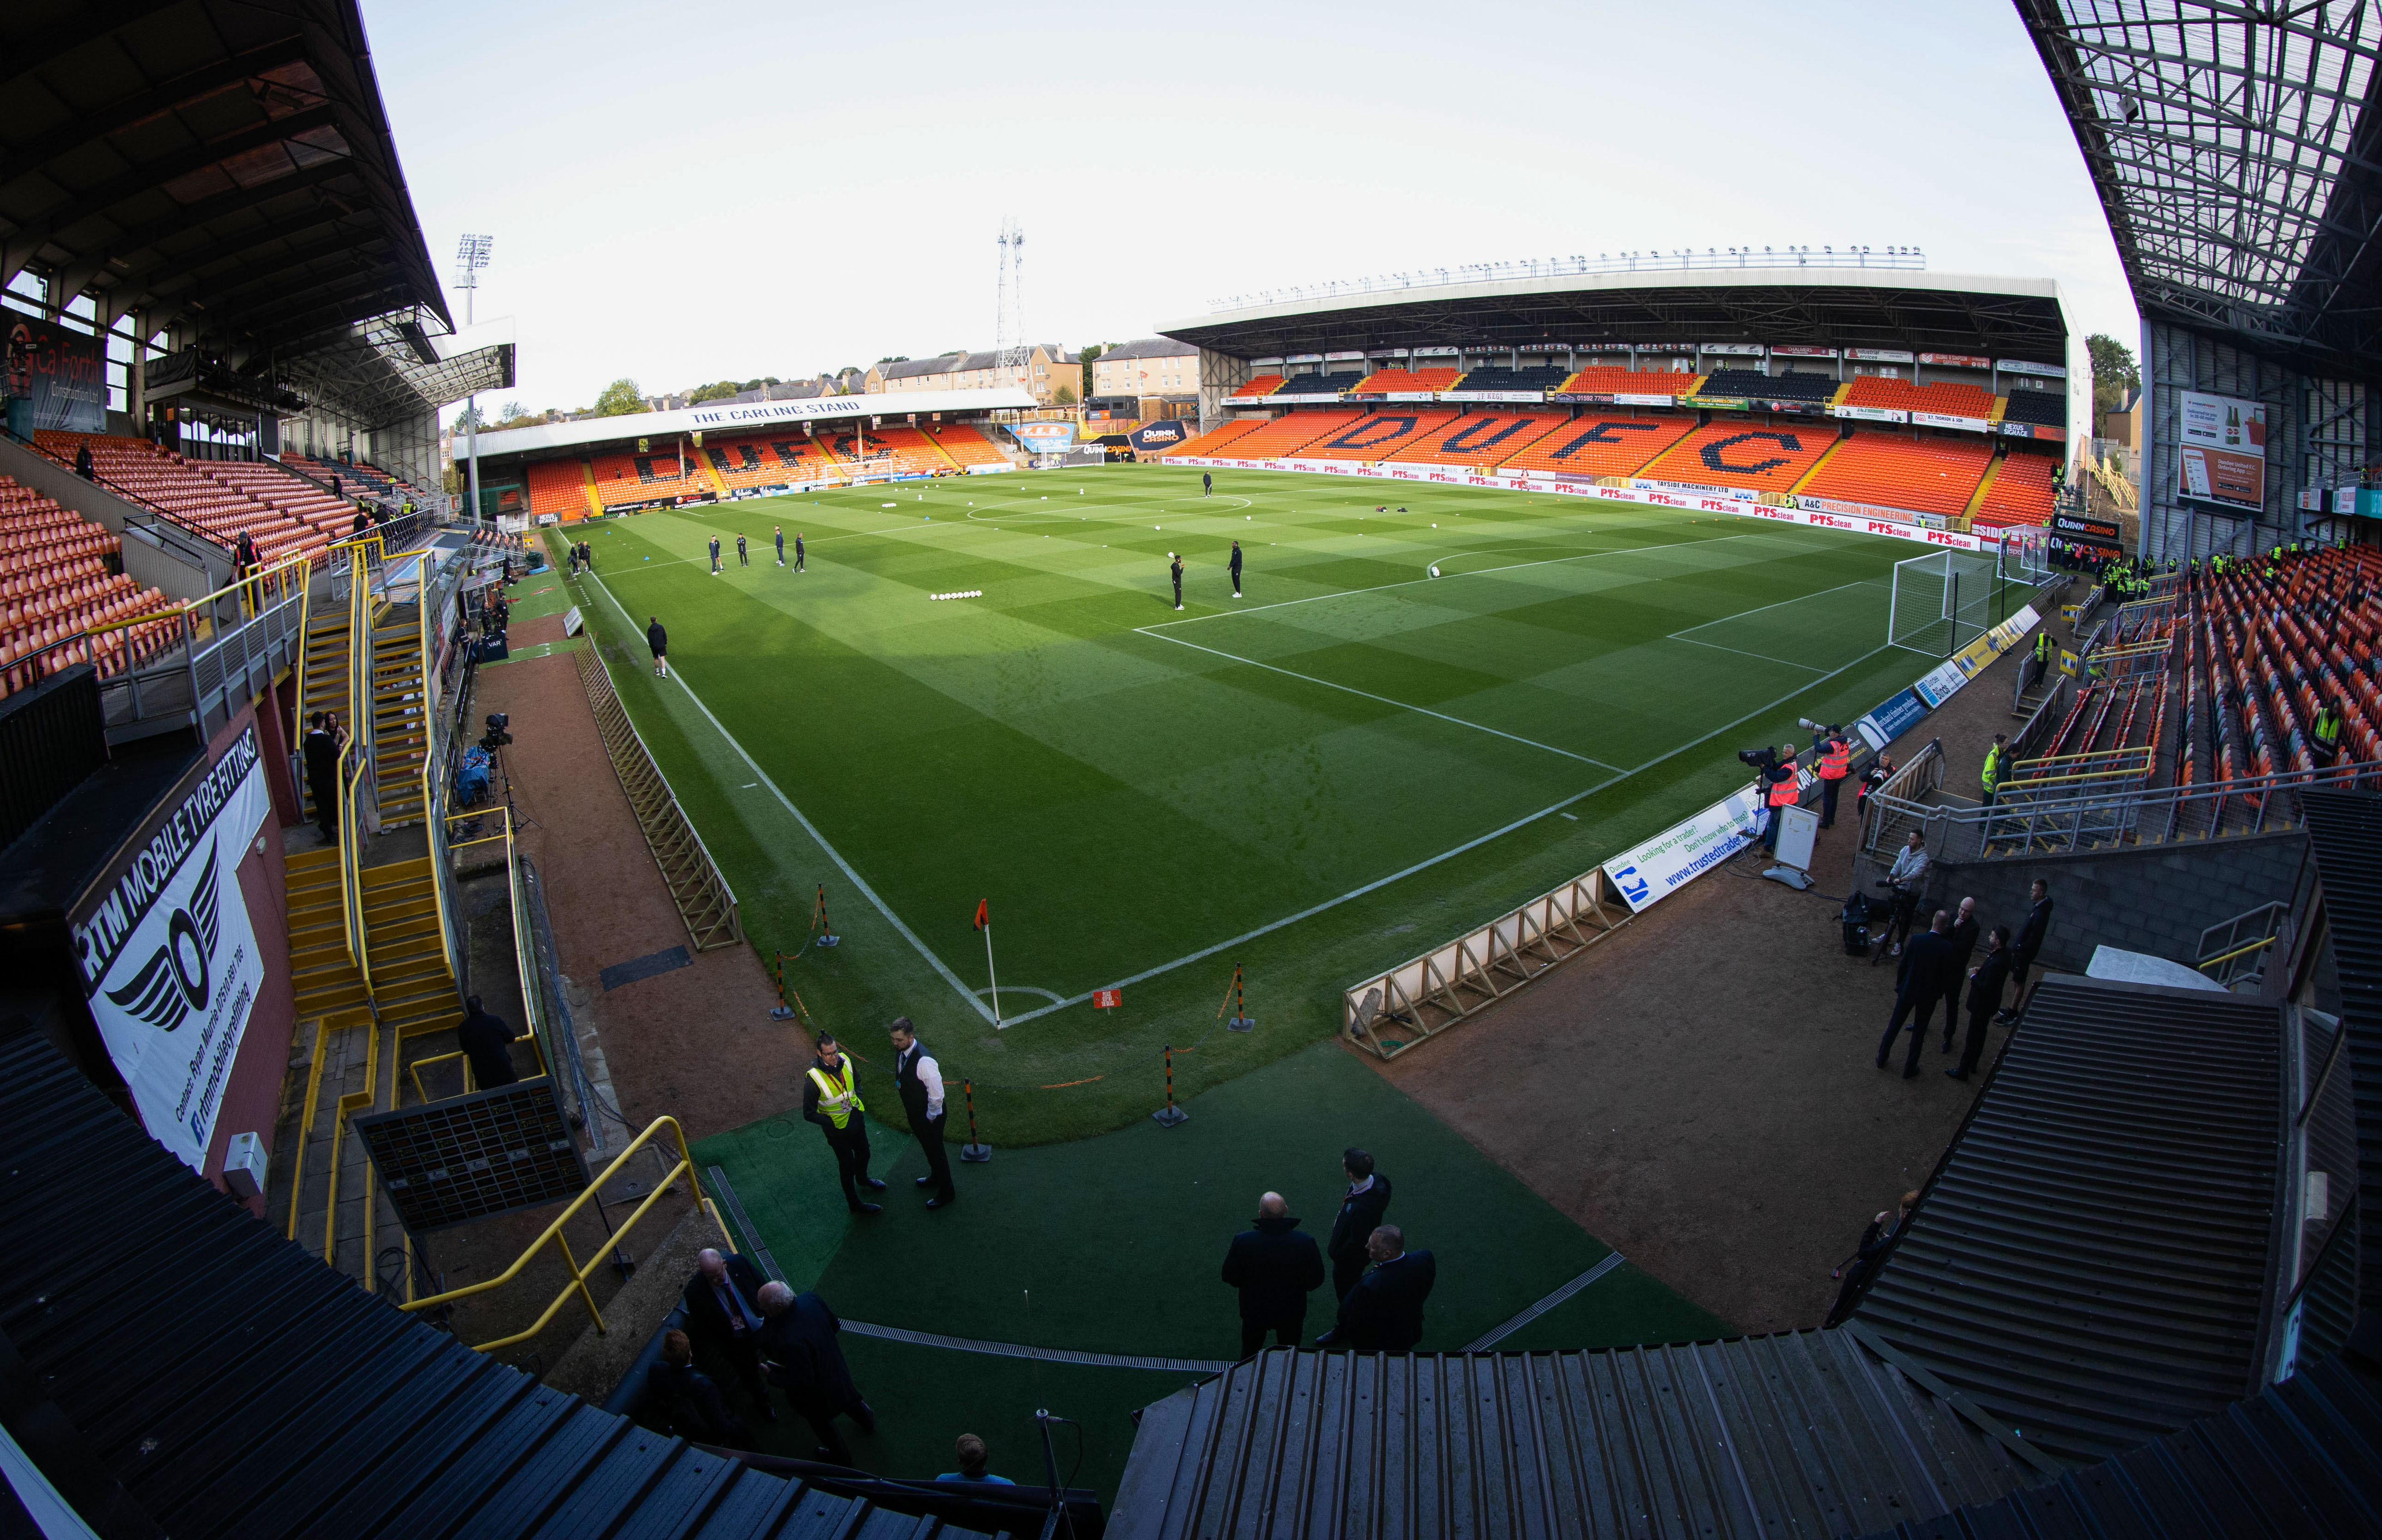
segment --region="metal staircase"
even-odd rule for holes
[[[423,681],[423,648],[421,605],[384,605],[372,629],[370,669],[373,721],[373,745],[380,826],[385,829],[423,823],[425,813],[424,771],[429,751],[428,717]]]

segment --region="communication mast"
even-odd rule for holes
[[[1030,349],[1023,322],[1023,230],[1014,217],[1004,218],[998,238],[1000,252],[996,331],[996,373],[1000,384],[1022,383]]]

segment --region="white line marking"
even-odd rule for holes
[[[1497,829],[1339,896],[1214,945],[1105,985],[1101,989],[1122,989],[1205,959],[1323,912],[1441,863],[1514,831],[1709,741],[1890,649],[1882,645],[1818,678],[1807,682],[1707,734]],[[1094,992],[1086,991],[1060,1003],[1006,1020],[1010,1027],[1088,1000]]]
[[[800,810],[735,738],[730,734],[685,680],[682,667],[671,669],[668,678],[676,681],[711,726],[747,765],[838,868],[876,910],[952,988],[989,1023],[994,1014],[890,907]],[[588,574],[633,634],[636,629],[627,610],[599,578]]]
[[[1575,556],[1516,564],[1455,574],[1437,580],[1423,578],[1351,590],[1342,590],[1289,601],[1277,602],[1239,610],[1186,617],[1185,621],[1158,623],[1166,626],[1188,624],[1226,615],[1243,616],[1269,609],[1379,592],[1432,581],[1439,581],[1588,559],[1601,556],[1617,556],[1682,548],[1733,540],[1759,538],[1757,532],[1731,535],[1692,539],[1641,547],[1584,552]]]
[[[1561,1286],[1512,1318],[1467,1346],[1462,1351],[1471,1353],[1488,1351],[1498,1342],[1568,1300],[1624,1263],[1625,1259],[1616,1250],[1585,1272]]]
[[[1064,997],[1058,993],[1050,990],[1013,984],[1008,986],[1001,986],[1001,993],[1031,993],[1057,1002]],[[974,991],[977,996],[988,996],[996,992],[989,986]]]
[[[1474,722],[1242,656],[1169,636],[1160,636],[1153,628],[1135,628],[1136,632],[1200,651],[1222,658],[1267,670],[1476,730],[1600,768],[1618,770],[1618,766]]]
[[[1707,642],[1673,632],[1667,639],[1731,653],[1740,656],[1814,672],[1820,672],[1814,666]]]
[[[1872,578],[1841,584],[1832,588],[1756,607],[1689,627],[1670,634],[1674,638],[1682,638],[1687,632],[1743,618],[1748,616],[1853,588],[1875,585],[1887,581],[1880,578]]]

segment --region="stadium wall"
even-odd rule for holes
[[[2300,539],[2346,533],[2344,487],[2353,492],[2382,435],[2382,397],[2357,382],[2304,374],[2187,327],[2153,321],[2142,332],[2143,419],[2145,441],[2142,492],[2143,552],[2155,559],[2188,559],[2217,553],[2246,555]],[[2218,403],[2228,426],[2250,406],[2264,409],[2264,445],[2205,443],[2210,402]],[[2226,479],[2210,479],[2211,456],[2253,465],[2259,483],[2255,501],[2227,495]]]

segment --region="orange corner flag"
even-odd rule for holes
[[[974,927],[979,930],[983,930],[988,927],[988,900],[981,899],[974,917]]]

